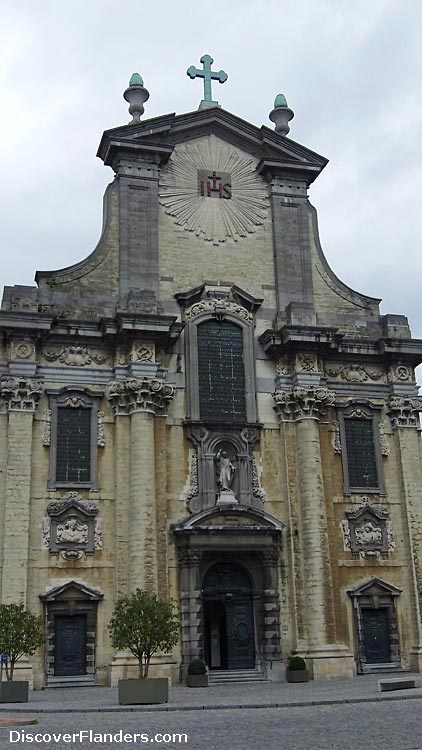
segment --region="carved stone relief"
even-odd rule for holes
[[[288,359],[286,355],[284,355],[278,359],[276,363],[276,374],[279,375],[285,375],[289,374],[289,363]]]
[[[391,522],[388,520],[389,514],[388,510],[384,507],[372,505],[367,502],[363,506],[349,508],[345,513],[347,519],[341,522],[345,550],[351,551],[354,558],[361,557],[365,559],[378,558],[385,558],[395,549],[395,543],[393,538]]]
[[[102,524],[101,519],[97,518],[98,506],[94,503],[80,501],[76,492],[70,492],[67,500],[50,503],[47,508],[48,517],[44,518],[42,524],[42,548],[49,548],[51,555],[58,555],[67,560],[79,560],[88,555],[92,555],[95,549],[102,549]]]
[[[51,443],[51,422],[52,410],[47,408],[44,412],[44,423],[42,443],[43,447],[49,447]]]
[[[384,456],[388,456],[390,452],[390,449],[387,437],[385,433],[385,429],[384,425],[381,421],[379,424],[379,432],[380,446],[381,454]]]
[[[186,503],[188,504],[190,500],[198,496],[199,492],[198,479],[198,462],[197,451],[195,450],[191,452],[190,469],[190,487],[186,495]]]
[[[405,365],[399,365],[401,364],[391,366],[388,372],[388,378],[389,382],[415,382],[414,369]]]
[[[295,368],[297,372],[318,372],[318,363],[317,354],[314,352],[300,352],[296,354]]]
[[[252,480],[252,484],[253,496],[263,502],[267,501],[265,493],[260,484],[257,466],[256,461],[254,455],[251,456]]]
[[[340,431],[340,425],[338,420],[334,420],[332,424],[333,424],[333,447],[334,453],[338,454],[342,454],[342,449]]]
[[[187,320],[189,320],[204,312],[213,312],[218,313],[219,308],[223,312],[231,312],[248,321],[253,321],[253,314],[237,303],[227,298],[212,298],[210,299],[204,299],[194,304],[189,308],[186,311],[185,315]]]
[[[36,379],[21,377],[14,377],[4,376],[0,378],[0,397],[4,400],[9,411],[35,411],[37,405],[42,393],[42,381]]]
[[[326,418],[329,406],[334,406],[335,400],[335,394],[326,388],[320,387],[297,387],[287,390],[277,389],[273,395],[275,402],[274,407],[281,421],[291,421],[293,422],[305,419],[310,419],[321,420]]]
[[[44,350],[43,355],[46,360],[53,362],[57,361],[68,366],[85,366],[93,363],[98,364],[104,364],[108,357],[102,353],[96,353],[87,347],[78,345],[69,345],[61,348]]]
[[[325,364],[325,373],[331,378],[345,380],[354,383],[365,382],[369,380],[376,381],[381,380],[385,380],[385,375],[382,369],[380,368],[369,366],[365,366],[355,363],[347,363],[343,364]]]
[[[419,414],[422,410],[422,398],[414,397],[409,397],[391,396],[388,402],[388,408],[389,414],[393,428],[400,428],[407,427],[417,428],[419,425]]]
[[[8,350],[8,355],[10,360],[16,360],[23,359],[21,360],[31,359],[31,360],[35,359],[36,348],[34,342],[30,340],[13,340],[9,343]]]
[[[98,447],[105,447],[105,433],[103,420],[105,415],[103,411],[97,411],[97,443]]]
[[[154,344],[147,342],[134,342],[130,354],[130,362],[154,362],[155,349]]]
[[[175,390],[175,386],[155,378],[145,378],[139,379],[134,378],[123,381],[114,381],[108,384],[106,391],[106,396],[112,407],[115,415],[121,414],[126,415],[138,411],[148,411],[158,415],[166,415],[168,407],[174,396]]]
[[[268,214],[269,204],[266,185],[256,172],[254,160],[225,143],[212,134],[208,139],[202,139],[198,142],[180,145],[175,149],[166,168],[162,169],[159,192],[160,202],[166,213],[173,217],[177,225],[216,245],[230,238],[236,241],[250,233],[255,232],[256,227],[263,224]],[[210,174],[230,174],[231,200],[211,200],[201,195],[198,179],[198,172],[205,171]]]

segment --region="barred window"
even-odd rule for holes
[[[367,419],[356,419],[350,418],[345,420],[346,447],[349,479],[350,487],[363,488],[375,488],[379,486],[378,478],[374,439],[373,422]]]
[[[241,327],[226,320],[219,321],[213,320],[207,320],[199,325],[197,334],[198,360],[199,396],[200,418],[205,420],[240,421],[246,421],[245,376],[243,344],[243,332]]]
[[[57,414],[57,442],[56,465],[56,481],[83,483],[90,481],[91,471],[91,409],[68,407],[59,407]]]
[[[98,407],[99,397],[98,393],[91,392],[88,388],[74,387],[57,390],[47,390],[47,394],[50,398],[51,416],[51,437],[48,443],[43,445],[50,445],[50,476],[48,482],[48,488],[55,489],[61,487],[83,487],[91,489],[98,489],[97,465],[98,461],[97,451],[98,445]]]
[[[359,401],[354,401],[343,409],[339,409],[340,433],[341,438],[344,485],[343,490],[345,495],[362,492],[369,493],[385,494],[379,427],[379,411],[370,404]]]

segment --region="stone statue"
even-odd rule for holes
[[[218,484],[222,490],[230,490],[235,470],[235,467],[232,463],[226,451],[219,450],[216,457],[217,461]]]

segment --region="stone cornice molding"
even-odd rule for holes
[[[418,397],[400,396],[391,396],[387,404],[389,414],[391,422],[393,428],[419,428],[419,414],[422,410],[422,398]]]
[[[296,422],[306,419],[313,419],[318,421],[325,420],[328,408],[335,405],[335,394],[326,388],[320,387],[298,387],[289,390],[277,389],[273,395],[275,402],[274,408],[279,416],[280,421]]]
[[[8,411],[34,412],[36,408],[43,391],[43,382],[35,378],[15,377],[3,376],[0,380],[0,396],[5,402]]]
[[[157,416],[166,416],[169,404],[174,396],[175,390],[175,386],[155,378],[146,378],[138,379],[132,378],[124,381],[114,381],[108,384],[106,391],[106,396],[112,407],[115,416],[122,415],[129,415],[135,412],[143,411],[152,413]]]

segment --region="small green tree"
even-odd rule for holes
[[[154,595],[142,590],[138,589],[130,595],[119,598],[115,606],[112,618],[108,626],[113,646],[118,649],[129,649],[138,660],[139,666],[139,678],[147,678],[152,655],[159,650],[167,652],[178,642],[179,623],[174,614],[174,604],[159,599]]]
[[[8,655],[8,662],[6,665],[6,676],[8,681],[12,681],[14,672],[15,663],[25,654],[29,656],[33,655],[37,649],[44,643],[45,639],[42,629],[42,618],[36,616],[25,608],[23,604],[2,604],[0,607],[0,652]]]

